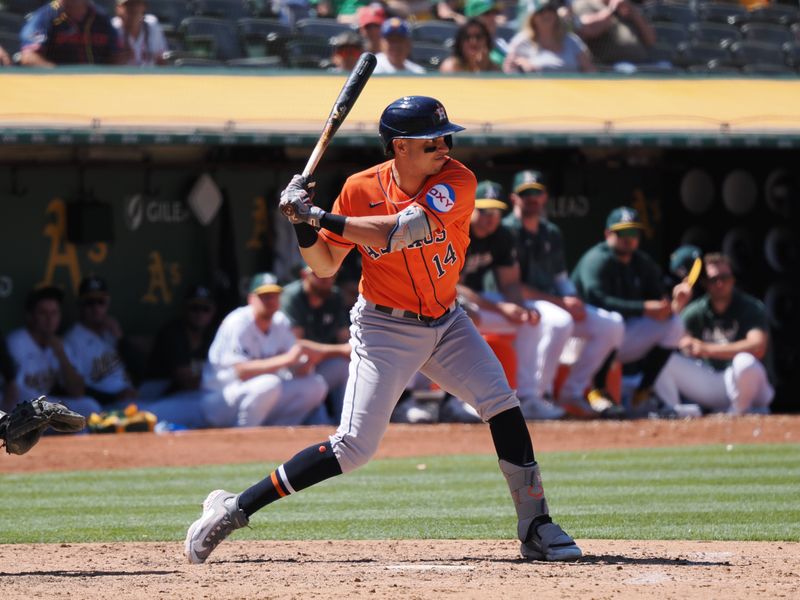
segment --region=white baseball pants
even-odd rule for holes
[[[203,412],[209,424],[216,427],[253,427],[263,425],[300,425],[321,405],[325,398],[328,388],[322,376],[316,374],[290,379],[284,379],[274,374],[263,374],[244,381],[236,381],[225,386],[223,393],[215,393],[206,394],[203,399]]]
[[[669,359],[654,385],[654,391],[667,405],[674,406],[680,403],[682,397],[705,408],[718,412],[727,412],[733,414],[743,414],[749,411],[763,412],[770,405],[775,391],[769,382],[765,367],[756,357],[749,353],[739,353],[735,355],[730,366],[723,371],[717,371],[703,362],[682,355],[676,352]]]

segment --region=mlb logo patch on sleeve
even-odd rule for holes
[[[432,187],[426,194],[425,199],[428,206],[432,209],[438,212],[448,212],[453,208],[456,199],[454,189],[449,185],[445,183],[439,183]]]

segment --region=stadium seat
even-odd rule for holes
[[[721,62],[716,60],[712,60],[705,64],[695,65],[690,65],[687,70],[688,72],[693,74],[714,75],[741,75],[740,69]]]
[[[451,47],[453,43],[459,26],[452,21],[436,20],[417,22],[412,29],[412,37],[415,42],[422,42],[432,44],[436,44],[447,47]]]
[[[715,61],[720,66],[734,66],[728,49],[720,44],[716,44],[692,40],[692,41],[682,43],[678,46],[675,59],[677,65],[686,67],[697,66],[707,66],[711,61]]]
[[[6,31],[0,31],[0,47],[4,48],[11,57],[20,50],[20,41],[19,34],[17,33]]]
[[[272,69],[277,69],[284,68],[285,66],[281,57],[279,56],[262,56],[260,57],[252,57],[233,59],[225,62],[227,66],[237,68],[249,68]]]
[[[787,43],[782,45],[782,49],[784,53],[786,64],[796,69],[800,68],[800,43]]]
[[[682,42],[689,40],[689,33],[685,25],[669,22],[658,21],[651,23],[656,32],[656,38],[658,44],[676,45]]]
[[[220,67],[225,66],[223,62],[211,59],[207,59],[194,57],[183,57],[176,60],[170,64],[176,67]]]
[[[2,0],[1,5],[4,12],[14,13],[15,14],[24,16],[36,10],[41,6],[45,4],[47,0]]]
[[[303,35],[290,40],[285,44],[285,62],[290,68],[313,69],[325,69],[329,66],[329,62],[331,53],[331,48],[327,39],[323,37]]]
[[[705,21],[689,24],[689,33],[692,39],[703,42],[718,44],[724,42],[731,43],[742,39],[742,35],[737,27],[724,23],[720,23]]]
[[[183,0],[148,0],[148,5],[147,12],[156,16],[165,32],[176,31],[179,27],[182,20],[191,15],[187,2]]]
[[[269,56],[284,57],[286,42],[292,37],[291,28],[275,19],[245,18],[237,21],[237,28],[241,43],[248,57]]]
[[[306,36],[313,36],[326,39],[326,40],[339,34],[353,29],[350,25],[339,22],[333,19],[317,18],[306,18],[298,21],[295,26],[297,33]]]
[[[667,62],[675,64],[676,46],[675,44],[658,41],[649,51],[648,62],[657,63]]]
[[[741,69],[742,73],[749,74],[776,75],[795,75],[794,69],[785,65],[768,63],[753,63],[744,65]]]
[[[786,26],[800,22],[800,9],[795,2],[794,6],[790,6],[778,4],[772,4],[752,10],[750,14],[750,22],[771,23]]]
[[[451,50],[439,44],[431,44],[420,42],[415,42],[412,48],[411,53],[410,60],[422,66],[429,72],[438,72],[441,62],[451,55]]]
[[[183,36],[184,44],[187,51],[200,58],[212,59],[223,61],[244,57],[235,24],[229,21],[206,17],[188,17],[181,22],[180,30]]]
[[[652,22],[658,21],[678,23],[686,25],[699,19],[698,18],[696,12],[689,4],[665,1],[666,0],[650,0],[643,5],[643,10],[648,19]]]
[[[194,15],[230,20],[234,21],[238,19],[253,16],[250,7],[241,0],[192,0],[190,6]]]
[[[0,12],[0,32],[6,32],[18,35],[24,23],[24,17],[15,13],[5,12]]]
[[[794,41],[794,35],[787,27],[772,23],[752,22],[742,26],[741,31],[745,39],[755,41],[776,44],[781,44]]]
[[[721,23],[737,26],[749,21],[749,13],[746,7],[740,4],[725,2],[708,2],[700,4],[697,8],[697,14],[700,20],[705,21]]]
[[[757,65],[761,68],[765,65],[770,65],[782,67],[786,65],[786,60],[784,52],[781,46],[777,44],[772,44],[747,40],[743,40],[730,45],[730,50],[732,58],[735,64],[743,69],[747,66],[753,66]]]

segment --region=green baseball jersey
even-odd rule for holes
[[[304,332],[304,338],[315,342],[333,344],[340,342],[337,335],[341,329],[349,326],[349,320],[348,311],[343,302],[340,291],[337,287],[333,287],[330,295],[319,308],[312,309],[308,301],[308,297],[302,287],[302,280],[297,280],[285,286],[281,295],[281,309],[289,318],[293,327],[302,327]]]
[[[692,336],[705,342],[714,343],[731,343],[744,339],[750,330],[759,329],[765,332],[769,332],[769,325],[766,311],[764,306],[758,299],[738,290],[734,290],[731,302],[727,309],[721,314],[717,314],[712,307],[710,298],[707,294],[690,303],[681,314],[688,333]],[[709,360],[705,361],[717,370],[723,370],[731,364],[730,360]],[[765,357],[764,363],[769,367],[771,360]]]
[[[462,284],[477,292],[486,291],[486,279],[489,274],[499,267],[513,267],[517,260],[515,248],[511,233],[501,224],[492,234],[483,238],[471,237],[470,244],[467,249],[464,266],[460,275]]]
[[[504,219],[503,224],[509,228],[513,235],[520,265],[522,283],[541,292],[559,296],[561,295],[556,286],[556,276],[566,271],[563,237],[558,226],[546,220],[540,220],[538,231],[533,233],[525,229],[519,219],[511,214]]]
[[[607,242],[603,241],[588,250],[580,259],[571,276],[579,296],[587,303],[604,309],[618,312],[627,318],[643,315],[645,300],[661,300],[664,296],[661,270],[655,262],[643,252],[638,250],[634,252],[629,263],[620,262]]]

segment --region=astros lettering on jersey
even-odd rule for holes
[[[435,317],[440,316],[455,301],[457,284],[469,241],[469,224],[474,205],[477,182],[473,173],[457,160],[450,158],[440,172],[429,177],[417,195],[409,196],[398,187],[392,175],[391,160],[351,176],[346,182],[332,209],[333,213],[348,216],[368,216],[396,214],[414,203],[424,208],[431,227],[432,235],[397,252],[391,252],[386,248],[359,246],[362,257],[362,276],[358,290],[367,300],[377,304]],[[352,248],[355,244],[327,230],[321,230],[320,234],[326,242],[336,246]]]

